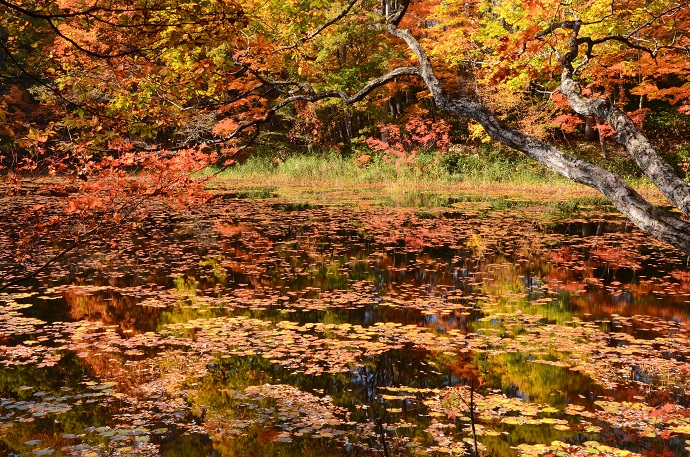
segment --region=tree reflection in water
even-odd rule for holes
[[[143,455],[383,455],[382,442],[396,455],[471,452],[466,396],[470,382],[482,382],[477,394],[477,437],[486,455],[627,455],[666,451],[681,455],[690,426],[687,410],[689,276],[679,255],[619,223],[616,215],[578,214],[575,220],[553,211],[550,222],[528,208],[544,202],[432,196],[410,200],[424,211],[394,197],[391,205],[294,204],[273,192],[220,198],[195,214],[174,216],[154,208],[145,223],[158,229],[156,238],[145,224],[138,233],[122,233],[115,251],[105,241],[27,287],[1,295],[0,453],[25,455],[98,455],[112,453]]]

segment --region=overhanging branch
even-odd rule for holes
[[[426,52],[409,30],[401,29],[390,22],[387,27],[388,32],[404,41],[417,56],[422,77],[425,83],[430,90],[438,107],[443,110],[472,119],[478,122],[493,139],[505,145],[522,152],[554,171],[574,181],[597,189],[613,203],[615,207],[630,219],[634,224],[654,237],[670,244],[685,252],[690,253],[690,223],[678,219],[661,210],[650,203],[618,176],[607,170],[569,155],[552,146],[522,132],[503,125],[489,109],[482,104],[465,98],[450,97],[445,94],[441,83],[434,72]]]
[[[542,37],[559,29],[567,29],[571,31],[569,42],[569,52],[562,57],[563,68],[559,90],[567,97],[570,107],[577,113],[584,116],[591,116],[603,119],[616,131],[614,138],[636,162],[641,171],[657,186],[664,196],[686,216],[690,218],[690,187],[657,152],[645,135],[638,128],[626,113],[604,98],[592,98],[584,96],[580,85],[575,79],[574,61],[578,58],[580,45],[587,45],[585,59],[590,59],[595,45],[613,41],[624,43],[630,47],[647,53],[652,57],[656,57],[656,50],[635,44],[625,37],[618,35],[612,35],[596,39],[579,36],[582,23],[578,21],[565,21],[553,24],[537,35]]]
[[[264,116],[240,123],[233,132],[218,141],[219,142],[225,142],[235,138],[247,129],[258,126],[267,122],[281,109],[296,102],[302,101],[309,102],[315,102],[326,99],[332,98],[339,99],[346,105],[351,105],[362,100],[374,90],[392,81],[401,76],[421,76],[419,67],[401,67],[391,71],[384,75],[369,82],[353,95],[349,95],[342,91],[335,91],[315,92],[311,91],[292,95],[282,100],[268,109]],[[295,82],[291,83],[298,86],[302,83]],[[289,82],[281,82],[281,84],[286,84]]]

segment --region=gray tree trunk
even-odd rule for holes
[[[651,204],[619,177],[607,170],[564,153],[558,149],[522,132],[503,125],[486,106],[480,103],[466,98],[455,98],[446,95],[424,49],[408,30],[397,27],[406,10],[402,9],[388,17],[387,32],[403,40],[414,53],[419,61],[419,73],[430,91],[438,107],[442,110],[472,119],[480,123],[491,137],[505,145],[522,152],[554,171],[574,181],[595,188],[610,200],[616,208],[629,218],[636,226],[658,239],[662,240],[685,252],[690,254],[690,224],[674,217]],[[660,189],[664,195],[686,215],[690,215],[690,189],[656,153],[648,141],[625,114],[602,99],[587,99],[582,96],[579,84],[566,75],[561,84],[561,90],[567,97],[572,108],[581,115],[598,117],[606,120],[617,132],[616,140],[623,144],[645,173]]]
[[[585,123],[584,136],[585,140],[589,141],[593,141],[599,138],[596,129],[593,127],[597,124],[594,118],[590,116],[585,116]]]

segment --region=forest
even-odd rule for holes
[[[661,0],[0,0],[0,366],[0,455],[17,456],[417,456],[690,456],[690,206],[690,1]]]

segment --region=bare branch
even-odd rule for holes
[[[369,82],[356,93],[352,95],[336,90],[317,93],[312,91],[309,93],[295,94],[284,99],[270,108],[263,117],[258,118],[243,122],[229,135],[217,142],[224,142],[233,139],[240,135],[244,130],[268,122],[278,111],[284,107],[299,101],[314,102],[331,98],[338,98],[342,100],[344,104],[350,105],[362,100],[375,89],[380,87],[401,76],[422,76],[418,67],[400,67],[376,79]],[[295,82],[291,84],[299,85]]]
[[[295,94],[284,99],[270,108],[264,116],[244,122],[239,124],[232,133],[208,144],[218,144],[225,143],[238,137],[244,132],[250,129],[254,129],[252,136],[241,146],[234,153],[234,154],[249,147],[259,136],[261,126],[271,120],[280,109],[299,101],[314,102],[331,98],[340,99],[345,105],[351,105],[362,100],[374,90],[392,81],[401,76],[421,76],[419,67],[401,67],[395,69],[384,75],[369,82],[353,95],[349,95],[341,91],[329,91],[318,93],[313,91],[312,87],[307,85],[307,93]],[[306,83],[283,81],[278,84],[287,85],[291,85],[302,86]],[[227,165],[214,174],[216,175],[227,169]]]
[[[678,176],[670,165],[659,155],[646,137],[640,132],[626,113],[605,99],[599,98],[590,98],[583,95],[580,84],[573,79],[576,71],[572,64],[578,57],[580,44],[587,44],[587,50],[584,56],[585,63],[590,60],[595,45],[611,41],[621,42],[632,48],[648,53],[654,59],[657,51],[638,45],[622,35],[611,35],[596,39],[578,36],[582,23],[578,20],[555,23],[537,35],[541,37],[558,29],[570,29],[572,33],[568,43],[570,50],[560,59],[563,69],[559,89],[567,97],[570,107],[577,113],[584,116],[593,116],[607,121],[616,132],[614,139],[625,148],[628,153],[636,162],[640,169],[685,216],[690,217],[690,186]]]
[[[573,30],[578,29],[583,24],[579,21],[575,20],[573,21],[566,21],[558,22],[550,24],[547,28],[539,32],[534,36],[537,38],[542,38],[560,29],[568,29]]]
[[[610,35],[601,38],[595,39],[588,37],[581,38],[577,41],[580,43],[587,44],[587,56],[590,57],[594,46],[611,41],[616,41],[624,44],[629,48],[638,50],[648,54],[655,60],[659,52],[658,51],[663,48],[659,47],[652,49],[635,43],[625,36],[619,35]]]
[[[322,33],[324,30],[338,22],[346,16],[352,9],[359,0],[350,0],[347,6],[337,15],[323,24],[315,30],[301,38],[298,42],[278,48],[278,51],[293,49],[298,47],[311,40]]]
[[[397,27],[400,23],[405,15],[409,6],[410,0],[401,0],[397,2],[397,7],[392,4],[391,0],[384,0],[386,7],[386,12],[388,15],[386,18],[387,23]]]

